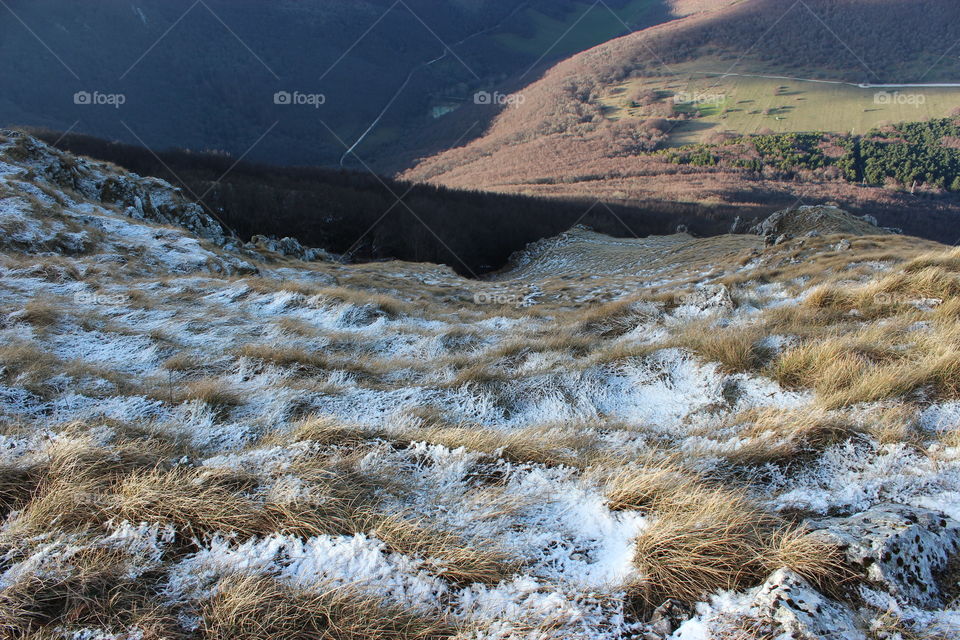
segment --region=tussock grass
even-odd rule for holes
[[[394,551],[425,560],[433,572],[456,585],[463,586],[474,584],[496,585],[514,575],[520,567],[518,563],[491,541],[478,538],[470,539],[397,515],[385,516],[373,516],[370,531]]]
[[[311,416],[298,424],[290,434],[273,434],[271,441],[279,444],[285,441],[291,441],[295,442],[308,441],[324,446],[335,445],[353,447],[358,447],[376,438],[385,437],[385,433],[378,431],[369,431],[357,425],[347,424],[332,416]]]
[[[23,467],[12,464],[0,465],[0,518],[4,517],[12,511],[20,509],[28,503],[39,487],[42,477],[42,471],[35,467]]]
[[[652,511],[658,509],[661,505],[675,502],[675,496],[687,492],[695,492],[703,486],[703,480],[684,468],[673,459],[666,458],[658,460],[648,459],[636,466],[624,468],[606,478],[606,495],[610,508],[614,510],[631,510]]]
[[[932,268],[939,268],[945,271],[954,272],[960,272],[960,249],[954,248],[950,250],[942,252],[931,252],[923,254],[909,261],[902,266],[903,271],[910,273],[922,271]]]
[[[762,348],[759,343],[766,334],[761,328],[755,326],[728,328],[717,328],[698,323],[692,323],[684,328],[673,345],[688,349],[710,362],[718,362],[726,373],[752,372],[762,368],[770,356],[769,350]]]
[[[687,602],[695,602],[707,594],[721,589],[738,590],[757,584],[767,577],[767,567],[763,560],[770,548],[770,538],[777,525],[775,519],[759,510],[737,493],[703,488],[681,496],[674,494],[670,502],[660,500],[655,520],[636,538],[634,562],[643,579],[631,589],[648,610],[654,608],[668,598],[674,598]]]
[[[61,308],[47,300],[35,299],[26,304],[20,316],[21,320],[40,330],[46,330],[56,325],[61,319],[63,312]]]
[[[229,479],[205,476],[201,471],[176,469],[168,471],[150,471],[133,473],[121,481],[108,501],[108,515],[127,521],[171,524],[188,536],[197,537],[216,532],[237,533],[250,537],[266,529],[255,504],[235,490]]]
[[[319,334],[319,330],[315,327],[304,321],[290,317],[282,317],[274,320],[273,322],[278,328],[284,332],[295,336],[306,337],[314,337]]]
[[[300,366],[318,369],[325,369],[329,367],[329,361],[319,353],[300,348],[264,344],[256,345],[251,344],[244,346],[237,350],[237,356],[259,360],[283,367],[295,367]]]
[[[182,630],[173,612],[165,610],[150,590],[150,582],[157,579],[148,575],[135,580],[129,577],[130,558],[118,551],[105,548],[89,547],[72,554],[51,572],[26,574],[0,592],[0,635],[6,638],[38,638],[54,629],[78,629],[85,626],[105,628],[117,634],[140,633],[146,638],[185,639],[190,635]]]
[[[227,410],[244,404],[244,398],[234,390],[230,388],[225,381],[214,378],[206,378],[187,383],[175,396],[177,403],[193,401],[200,401],[217,410]]]
[[[485,362],[477,362],[460,369],[454,374],[453,378],[442,385],[449,388],[457,388],[472,385],[482,386],[505,381],[510,377],[508,372],[496,369],[493,365]]]
[[[710,450],[711,454],[722,456],[737,466],[752,466],[770,463],[799,461],[832,445],[846,440],[864,431],[844,416],[815,407],[808,407],[800,409],[754,409],[734,417],[731,422],[748,425],[738,436],[748,441],[733,451]]]
[[[769,573],[786,566],[804,578],[822,592],[836,596],[840,596],[844,588],[856,578],[856,572],[848,565],[843,551],[839,548],[825,543],[809,535],[808,531],[802,528],[782,528],[774,533],[768,543],[768,548],[762,560]]]
[[[62,361],[34,342],[14,342],[0,346],[0,364],[7,376],[20,379],[20,382],[26,386],[33,386],[53,376],[62,365]]]
[[[577,321],[577,330],[581,333],[606,339],[619,337],[631,331],[640,323],[651,318],[651,312],[639,310],[637,300],[623,299],[589,308],[578,314]]]
[[[163,362],[162,366],[165,370],[178,373],[184,373],[194,371],[201,368],[202,364],[195,355],[187,352],[179,352]]]
[[[763,511],[748,498],[743,490],[727,488],[710,482],[668,459],[646,461],[643,465],[622,471],[608,478],[606,495],[613,509],[637,509],[651,514],[653,522],[642,531],[635,542],[634,564],[643,578],[629,589],[644,609],[651,610],[670,597],[693,603],[719,589],[738,590],[761,583],[774,570],[785,565],[813,579],[826,581],[838,575],[837,554],[823,552],[816,544],[778,518]]]
[[[302,638],[321,640],[436,640],[455,637],[455,630],[443,621],[418,612],[409,612],[346,588],[320,585],[315,590],[309,591],[287,586],[272,578],[236,575],[227,578],[218,585],[215,593],[203,606],[201,628],[205,638],[212,640],[292,640]]]

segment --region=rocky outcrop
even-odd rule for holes
[[[853,611],[845,605],[831,600],[821,594],[803,578],[791,570],[784,568],[775,572],[759,589],[753,601],[752,612],[758,619],[771,621],[780,635],[793,640],[865,640],[865,634],[857,628]]]
[[[811,536],[843,550],[849,564],[860,571],[865,580],[882,588],[903,602],[923,607],[935,607],[944,605],[938,577],[953,556],[960,552],[960,524],[937,512],[894,504],[884,504],[851,517],[828,519],[809,523],[816,530]]]
[[[803,206],[798,208],[783,210],[775,213],[751,229],[751,233],[782,241],[786,239],[803,236],[815,232],[821,235],[839,234],[856,235],[880,235],[892,233],[878,226],[877,220],[871,216],[857,217],[835,206],[822,205],[820,206]]]
[[[222,247],[230,236],[228,231],[198,204],[184,197],[181,190],[158,178],[142,177],[109,164],[76,157],[56,149],[20,132],[4,130],[0,133],[13,142],[5,154],[17,165],[30,170],[54,185],[71,190],[86,198],[119,209],[134,219],[182,227],[194,234]]]
[[[180,189],[159,178],[143,177],[110,164],[77,157],[54,148],[30,136],[17,131],[1,130],[0,134],[11,142],[3,155],[8,161],[35,174],[55,186],[73,191],[85,198],[119,210],[134,219],[180,227],[228,251],[242,253],[256,258],[260,254],[274,254],[306,261],[336,261],[337,257],[322,249],[304,247],[294,238],[275,239],[264,236],[254,236],[249,243],[244,244],[200,205],[186,197]],[[250,270],[245,266],[241,271]]]
[[[255,235],[244,246],[246,250],[277,254],[285,257],[289,257],[308,262],[319,261],[326,261],[330,262],[339,260],[336,256],[322,249],[304,247],[300,242],[293,238],[287,237],[280,239],[273,238],[261,235]]]

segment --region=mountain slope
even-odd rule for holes
[[[579,229],[531,247],[494,280],[468,280],[443,267],[400,262],[359,265],[302,261],[221,244],[210,222],[206,240],[170,223],[192,218],[169,185],[61,154],[10,132],[0,140],[0,493],[0,625],[11,637],[236,639],[357,638],[621,640],[636,637],[725,639],[753,630],[766,637],[865,638],[870,633],[955,637],[960,628],[955,567],[960,540],[960,390],[957,386],[960,254],[939,244],[896,235],[807,235],[767,247],[759,236],[673,237],[623,241]],[[114,205],[117,187],[136,192],[142,207]]]
[[[602,7],[579,20],[590,6],[574,0],[482,0],[467,2],[369,0],[346,2],[323,0],[264,2],[248,0],[146,0],[90,6],[62,0],[11,2],[0,25],[1,80],[9,89],[0,100],[0,124],[41,126],[63,131],[67,129],[162,149],[175,147],[219,150],[273,164],[300,165],[338,165],[347,145],[351,146],[376,122],[361,148],[363,157],[382,171],[444,148],[466,135],[473,121],[487,122],[496,111],[485,106],[461,122],[459,116],[440,124],[431,116],[472,102],[474,92],[497,90],[503,77],[524,72],[539,61],[559,59],[625,32],[623,21],[645,26],[671,18],[664,3],[659,0],[611,0],[612,13]],[[74,104],[76,92],[123,97],[121,105]],[[302,97],[299,104],[275,104],[278,92]]]
[[[956,81],[960,72],[947,44],[959,40],[956,3],[936,1],[919,3],[896,1],[795,3],[784,0],[751,0],[710,12],[701,13],[611,41],[554,66],[542,79],[517,91],[525,100],[516,108],[504,110],[482,138],[431,158],[402,174],[404,178],[458,187],[570,197],[576,195],[608,201],[673,200],[736,204],[768,212],[803,199],[808,202],[835,200],[867,214],[866,202],[878,208],[935,210],[942,205],[915,201],[896,192],[868,189],[835,177],[786,175],[774,164],[763,171],[678,165],[655,150],[700,140],[721,142],[739,134],[832,128],[846,134],[864,122],[882,125],[893,113],[874,101],[878,88],[849,88],[857,97],[838,98],[812,82],[766,78],[764,88],[756,89],[751,78],[709,75],[704,72],[787,76],[859,83]],[[945,88],[943,97],[925,96],[932,111],[904,108],[899,118],[945,117],[960,104],[960,89]],[[886,93],[892,102],[904,100],[923,90],[903,88],[902,95]],[[907,25],[922,23],[930,37],[917,38]],[[751,151],[734,148],[725,153],[739,155],[749,165]],[[951,201],[942,206],[955,213],[957,204]]]

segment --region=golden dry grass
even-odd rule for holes
[[[238,356],[259,360],[284,367],[293,367],[300,366],[323,369],[329,365],[328,360],[319,353],[293,347],[283,347],[278,345],[256,344],[247,344],[236,351]]]
[[[456,585],[464,586],[479,584],[495,585],[510,578],[519,570],[520,566],[509,554],[499,549],[497,544],[492,541],[479,538],[468,539],[453,533],[435,528],[426,523],[395,515],[385,516],[372,516],[369,531],[394,551],[425,560],[431,571]]]
[[[0,634],[5,638],[40,638],[59,629],[98,627],[120,634],[133,633],[145,639],[185,639],[190,635],[183,631],[173,611],[167,610],[151,592],[151,582],[157,579],[149,574],[136,579],[131,578],[129,568],[131,558],[116,550],[92,547],[79,550],[60,562],[53,572],[26,574],[0,591]]]
[[[455,631],[442,620],[419,613],[405,611],[344,587],[320,585],[309,591],[287,586],[269,577],[236,575],[224,579],[218,586],[215,593],[203,606],[201,628],[205,638],[212,640],[293,640],[304,638],[320,640],[436,640],[455,637]]]
[[[636,539],[634,562],[642,578],[632,588],[632,592],[649,608],[654,608],[668,598],[675,598],[685,602],[696,602],[707,594],[721,589],[737,590],[760,583],[767,575],[767,567],[764,562],[777,521],[752,506],[744,497],[728,492],[701,488],[672,503],[659,501],[655,519]]]
[[[751,466],[783,462],[794,463],[803,461],[831,446],[863,433],[864,429],[842,415],[817,407],[806,407],[799,409],[754,409],[732,417],[729,423],[743,427],[737,436],[743,441],[740,447],[731,450],[704,448],[700,453],[722,457],[737,466]]]
[[[763,367],[770,355],[759,343],[766,334],[764,330],[758,326],[727,328],[722,329],[699,323],[692,323],[684,328],[673,344],[690,350],[710,362],[719,363],[723,371],[730,373],[736,373],[756,371]]]
[[[45,299],[33,299],[24,306],[20,318],[25,322],[40,330],[45,330],[51,328],[59,322],[64,312],[62,308]]]
[[[636,538],[634,563],[641,577],[630,589],[645,609],[650,610],[669,598],[694,602],[719,589],[737,590],[758,584],[777,568],[787,566],[820,583],[837,578],[842,569],[838,554],[809,539],[780,519],[763,511],[748,498],[743,490],[724,487],[707,481],[669,459],[660,459],[620,472],[608,477],[606,494],[613,509],[637,509],[650,514],[653,521]]]

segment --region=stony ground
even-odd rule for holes
[[[507,270],[482,283],[461,278],[445,267],[399,263],[356,265],[299,260],[303,249],[266,241],[242,247],[168,185],[49,150],[9,132],[0,141],[0,629],[11,638],[521,638],[590,639],[955,638],[960,631],[957,551],[960,535],[960,252],[897,235],[802,235],[768,246],[761,237],[611,239],[580,228],[528,248]]]

